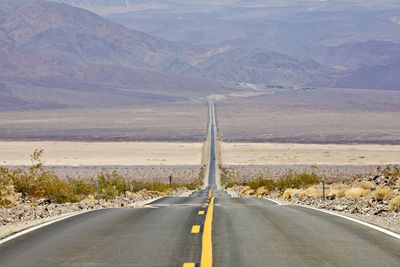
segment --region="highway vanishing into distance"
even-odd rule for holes
[[[220,188],[218,173],[218,160],[214,104],[210,102],[210,121],[208,141],[210,152],[207,176],[203,190],[196,191],[190,197],[163,197],[139,209],[105,209],[82,214],[57,222],[11,240],[0,245],[0,266],[189,266],[400,266],[400,240],[371,228],[349,220],[322,212],[302,207],[284,205],[261,198],[232,198]]]

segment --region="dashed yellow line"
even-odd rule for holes
[[[205,213],[205,211],[204,210],[200,210],[199,212],[198,210],[198,215],[204,215]]]
[[[195,267],[195,263],[185,263],[184,262],[183,267]]]
[[[201,265],[199,266],[204,267],[212,267],[212,235],[212,225],[213,215],[214,197],[212,197],[212,193],[213,192],[209,191],[209,197],[211,198],[210,203],[208,207],[205,221],[203,229],[202,244]]]
[[[198,234],[200,231],[200,225],[193,225],[191,231],[192,234]]]

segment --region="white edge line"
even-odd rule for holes
[[[100,209],[96,209],[92,210],[89,210],[82,212],[75,213],[67,215],[64,216],[56,219],[33,226],[4,238],[0,240],[0,245],[1,245],[11,240],[31,232],[44,227],[55,223],[72,217],[83,214],[91,212],[98,210],[102,210]]]
[[[2,239],[0,239],[0,245],[1,245],[9,241],[26,234],[39,229],[55,223],[75,216],[99,210],[106,209],[104,208],[100,208],[98,209],[88,210],[86,211],[74,213],[72,214],[68,214],[59,218],[33,226],[6,237]],[[164,197],[158,197],[154,199],[146,200],[143,204],[143,206],[147,205],[152,202]]]
[[[398,234],[394,232],[375,225],[353,218],[340,214],[330,211],[317,208],[305,205],[297,204],[293,206],[298,206],[318,211],[332,215],[349,220],[355,222],[373,229],[388,235],[395,238],[400,239],[400,234]]]
[[[302,207],[321,212],[325,213],[345,219],[349,220],[368,227],[380,232],[381,232],[395,238],[400,239],[400,234],[398,234],[392,231],[383,228],[364,221],[359,220],[345,215],[339,214],[335,212],[327,210],[325,210],[310,206],[299,204],[290,203],[292,207],[293,206],[297,206]],[[270,198],[264,198],[271,201],[279,205],[286,205],[281,202]]]
[[[276,200],[269,198],[264,198],[278,205],[284,205],[282,203]]]

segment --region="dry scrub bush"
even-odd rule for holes
[[[399,195],[395,197],[389,202],[389,210],[392,211],[396,212],[400,212],[400,195]]]
[[[300,173],[295,172],[291,170],[288,170],[281,179],[274,180],[276,181],[276,188],[282,190],[288,188],[305,188],[306,186],[313,185],[318,183],[322,180],[321,179],[316,172],[312,171],[304,171]]]
[[[252,188],[248,186],[244,186],[240,191],[240,194],[243,195],[253,195],[255,194],[255,190],[251,189]]]
[[[261,188],[263,188],[268,191],[279,190],[284,190],[290,188],[303,188],[307,186],[312,185],[320,182],[320,178],[315,172],[305,171],[298,173],[292,170],[288,170],[280,179],[276,179],[264,178],[260,177],[253,179],[249,180],[246,186],[254,190]],[[235,184],[232,182],[230,188]]]
[[[298,193],[298,197],[300,198],[307,197],[305,196],[309,197],[318,198],[322,197],[322,190],[316,186],[311,186],[306,189]]]
[[[258,188],[255,192],[255,195],[260,196],[262,196],[268,194],[269,191],[264,187],[262,187]]]
[[[282,195],[282,198],[286,200],[292,199],[298,196],[298,195],[300,191],[301,190],[293,188],[289,188],[287,189],[286,189]]]
[[[147,181],[137,180],[133,181],[134,189],[136,191],[147,190],[161,192],[165,193],[169,193],[179,188],[183,188],[184,187],[190,190],[194,190],[201,186],[202,181],[199,179],[196,181],[185,183],[171,183],[171,184],[158,181]]]
[[[359,188],[368,189],[366,190],[371,190],[371,189],[373,186],[372,182],[367,181],[363,180],[364,181],[360,181],[353,183],[352,187]]]
[[[249,180],[248,185],[251,188],[255,190],[261,187],[263,187],[269,190],[271,190],[275,188],[276,186],[276,180],[274,179],[266,179],[259,177],[258,178]]]
[[[121,175],[120,175],[115,171],[111,172],[101,171],[97,177],[98,181],[99,191],[99,196],[102,198],[108,199],[112,199],[119,195],[123,194],[124,193],[129,190],[130,186],[128,181]]]
[[[356,199],[365,197],[369,195],[371,191],[367,189],[365,189],[358,187],[354,187],[345,191],[345,196],[348,198]]]
[[[331,185],[327,194],[328,197],[331,198],[340,198],[345,197],[345,193],[348,189],[349,191],[350,186],[349,186],[345,184],[334,184],[332,185]]]
[[[388,186],[378,186],[372,193],[371,191],[370,197],[375,200],[378,201],[386,200],[387,199],[393,195],[393,190]]]
[[[12,180],[9,176],[8,173],[9,173],[8,169],[7,169],[0,167],[0,208],[2,207],[6,207],[13,206],[18,199],[18,194],[15,192],[14,187]]]
[[[76,178],[61,179],[56,173],[46,170],[41,160],[43,150],[37,150],[31,155],[32,165],[28,170],[19,169],[13,170],[6,168],[0,168],[0,206],[11,205],[18,193],[25,197],[36,198],[45,198],[55,203],[76,202],[86,199],[92,199],[96,192],[96,182],[93,180],[88,180]],[[202,171],[196,181],[184,183],[169,183],[146,181],[132,181],[114,171],[110,172],[103,171],[98,174],[99,196],[102,198],[111,199],[128,191],[133,183],[135,192],[143,189],[162,192],[170,192],[173,190],[184,187],[190,189],[194,189],[200,186],[202,178]]]
[[[240,194],[243,194],[247,191],[252,189],[248,186],[244,186],[240,191]]]
[[[154,181],[132,180],[128,178],[123,176],[115,171],[111,172],[103,171],[98,175],[99,189],[101,199],[102,198],[110,199],[114,198],[119,195],[124,194],[131,189],[131,185],[133,187],[132,189],[137,192],[144,190],[161,192],[162,193],[169,193],[180,188],[186,188],[190,190],[195,190],[201,185],[202,179],[201,174],[196,181],[181,183],[166,183],[159,181]]]

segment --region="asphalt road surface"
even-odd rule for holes
[[[78,215],[31,232],[0,245],[0,266],[167,266],[216,266],[400,266],[400,240],[357,223],[332,215],[300,207],[280,205],[264,199],[248,198],[232,198],[219,188],[217,174],[215,135],[211,134],[211,152],[207,188],[196,192],[189,197],[166,197],[153,202],[141,209],[105,209]],[[216,129],[215,124],[211,123],[212,133]],[[210,197],[209,189],[214,190]]]

